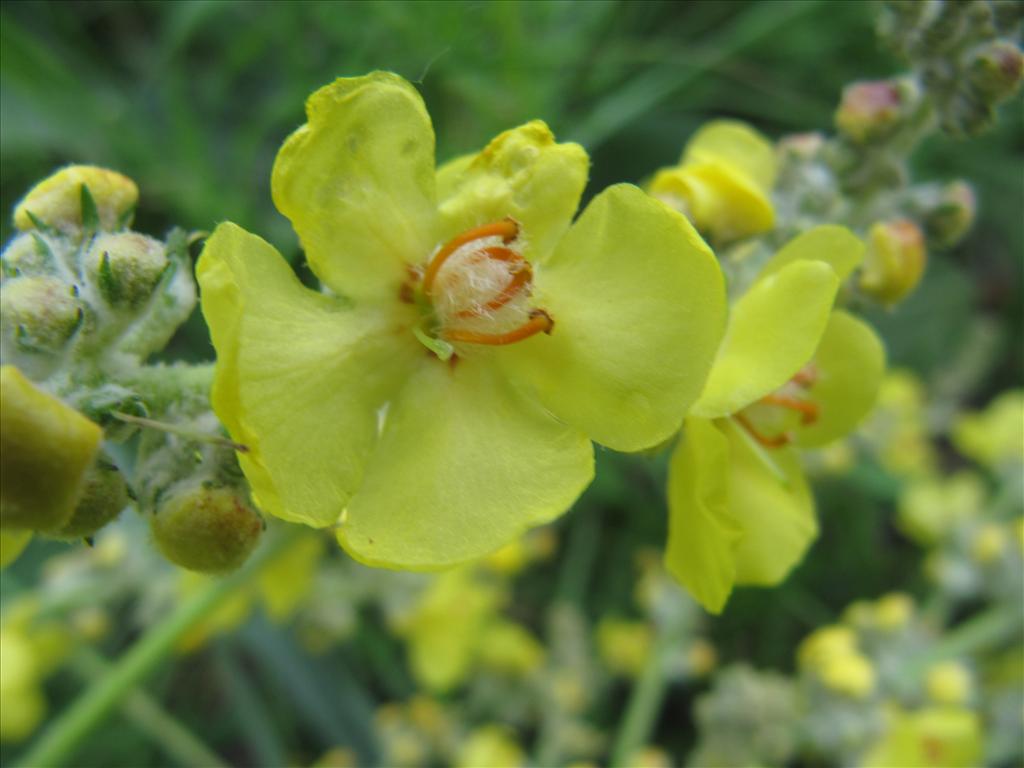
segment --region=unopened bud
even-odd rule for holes
[[[122,174],[95,166],[71,165],[58,171],[35,186],[17,206],[14,215],[15,227],[24,231],[47,226],[68,234],[76,235],[93,223],[101,230],[116,231],[122,228],[138,200],[138,189],[134,182]],[[94,215],[96,222],[89,222]]]
[[[229,487],[211,487],[201,483],[173,491],[151,519],[151,529],[158,547],[167,559],[188,570],[210,573],[222,573],[234,570],[241,566],[257,544],[264,527],[262,519],[248,504],[237,489]]]
[[[3,268],[3,277],[7,278],[22,275],[53,274],[56,268],[54,249],[59,246],[56,238],[37,232],[19,234],[8,245],[0,256]]]
[[[75,294],[74,288],[56,277],[17,277],[5,281],[0,292],[0,306],[4,335],[11,339],[21,347],[36,351],[56,351],[63,347],[77,329],[83,317],[83,306]]]
[[[906,119],[916,104],[918,94],[915,86],[910,80],[890,81],[855,82],[844,89],[839,107],[835,115],[835,123],[838,130],[855,143],[862,144],[884,138],[892,134]]]
[[[876,223],[869,232],[869,247],[866,252],[860,284],[862,290],[888,306],[898,303],[913,291],[923,275],[927,257],[923,233],[915,223],[907,219],[899,219]]]
[[[928,234],[937,244],[948,247],[957,243],[967,234],[974,222],[976,213],[976,198],[972,187],[964,181],[955,181],[945,186],[936,205],[925,216],[925,226]]]
[[[3,366],[0,370],[0,390],[3,406],[0,410],[0,466],[2,470],[0,489],[0,526],[48,532],[59,530],[68,522],[82,494],[86,472],[92,465],[102,437],[102,429],[56,398],[38,389],[13,366]]]
[[[995,40],[985,45],[976,52],[970,63],[968,74],[970,84],[990,104],[1005,100],[1015,92],[1020,85],[1024,71],[1024,55],[1018,46],[1007,40]]]
[[[800,160],[810,160],[815,158],[825,146],[825,136],[818,132],[803,132],[805,133],[790,134],[781,138],[777,145],[778,153],[784,157],[790,157]]]
[[[102,234],[95,239],[85,257],[85,269],[91,280],[98,288],[101,295],[112,306],[138,306],[149,298],[158,280],[168,264],[165,247],[162,242],[135,232],[124,232],[111,234]]]
[[[89,537],[117,517],[130,501],[127,486],[122,475],[116,466],[100,460],[90,469],[85,478],[83,494],[70,519],[64,527],[52,534],[56,538],[70,540]]]

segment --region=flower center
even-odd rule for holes
[[[471,344],[495,346],[510,344],[540,333],[551,333],[554,323],[548,312],[532,306],[530,299],[533,276],[532,269],[521,253],[520,225],[510,218],[464,231],[437,249],[423,270],[410,270],[409,280],[402,286],[400,297],[406,301],[420,303],[424,310],[424,327],[417,329],[417,337],[440,357],[452,355],[447,349],[453,344]]]
[[[798,414],[800,426],[816,423],[820,412],[819,406],[809,399],[809,391],[817,380],[818,375],[817,370],[813,363],[809,363],[779,390],[764,397],[756,403],[732,416],[758,443],[769,448],[782,447],[794,441],[793,432],[786,427],[792,425],[792,414]],[[769,429],[775,428],[774,434],[767,434],[761,428],[760,424],[767,424]]]

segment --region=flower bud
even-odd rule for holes
[[[805,132],[786,135],[780,139],[777,145],[777,150],[780,155],[806,161],[811,160],[818,156],[825,146],[825,136],[819,132]]]
[[[995,40],[979,48],[970,62],[968,72],[969,83],[990,105],[1005,100],[1019,88],[1024,71],[1024,54],[1015,44],[1007,40]]]
[[[95,238],[84,260],[84,269],[109,305],[134,307],[146,302],[168,264],[164,243],[133,231],[109,234],[102,234]]]
[[[0,257],[3,268],[2,273],[4,278],[22,275],[35,275],[53,273],[58,269],[53,252],[59,245],[58,239],[38,232],[17,235],[7,246]]]
[[[237,569],[248,557],[257,544],[264,527],[263,521],[244,499],[238,489],[230,487],[216,487],[200,483],[173,490],[151,518],[151,529],[157,546],[167,559],[188,570],[210,573],[223,573]]]
[[[838,131],[856,143],[861,144],[882,139],[892,134],[906,119],[916,104],[917,98],[916,86],[909,80],[894,81],[874,81],[853,83],[844,89],[839,107],[835,115],[835,123]]]
[[[75,332],[84,316],[82,303],[76,296],[73,287],[54,277],[15,277],[5,282],[0,290],[0,311],[5,336],[13,339],[20,347],[35,351],[57,351],[63,347]]]
[[[0,410],[0,466],[3,470],[0,488],[0,526],[49,532],[61,529],[70,518],[82,494],[86,472],[92,465],[102,437],[102,429],[56,398],[38,389],[13,366],[3,366],[0,370],[0,392],[4,406]]]
[[[925,226],[928,234],[937,244],[948,247],[956,244],[967,234],[974,222],[976,213],[976,198],[972,187],[964,181],[955,181],[945,186],[942,190],[937,204],[925,216]]]
[[[52,534],[56,538],[70,540],[89,537],[117,517],[130,501],[127,486],[122,475],[116,466],[100,460],[86,474],[82,496],[70,519],[64,527]]]
[[[138,198],[138,188],[132,180],[116,172],[92,166],[72,165],[58,171],[35,186],[17,206],[14,215],[15,227],[24,231],[38,228],[42,224],[68,234],[77,235],[90,224],[89,219],[95,215],[97,228],[107,231],[115,231],[122,228],[122,223],[134,208]],[[83,186],[87,187],[88,193],[83,195]]]
[[[927,258],[923,233],[915,223],[907,219],[899,219],[876,223],[869,232],[869,247],[866,252],[860,284],[862,290],[888,306],[899,302],[912,292],[919,282],[923,274]]]

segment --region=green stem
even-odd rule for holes
[[[907,666],[904,672],[904,677],[909,680],[917,679],[924,675],[931,666],[942,661],[959,658],[1003,644],[1019,634],[1024,620],[1021,614],[1009,609],[1005,606],[996,606],[974,617],[948,632],[938,643]]]
[[[653,649],[632,692],[612,750],[610,765],[625,767],[640,748],[648,742],[657,720],[669,683],[666,671],[671,655],[679,653],[681,640],[687,628],[686,621],[677,620],[660,632]]]
[[[137,689],[129,692],[120,706],[121,714],[133,723],[137,728],[163,747],[165,751],[184,766],[201,766],[213,768],[227,764],[222,759],[147,694]],[[74,671],[90,683],[95,683],[110,674],[112,665],[91,647],[83,646],[78,651],[74,660]]]
[[[221,579],[213,581],[203,590],[181,605],[162,622],[150,628],[142,637],[112,668],[109,674],[95,681],[43,734],[18,763],[24,767],[41,768],[65,764],[78,746],[122,701],[140,683],[170,654],[180,637],[214,611],[228,596],[245,583],[294,538],[295,531],[289,530],[257,551],[243,568]]]

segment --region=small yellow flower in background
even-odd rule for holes
[[[879,223],[872,226],[869,232],[869,243],[860,280],[861,289],[884,304],[893,305],[905,299],[917,286],[924,274],[927,258],[924,234],[918,225],[907,219],[898,219]]]
[[[197,267],[203,310],[219,355],[212,404],[234,439],[250,449],[238,457],[260,508],[286,520],[318,527],[337,526],[339,541],[352,556],[369,565],[433,570],[478,558],[565,511],[593,478],[593,440],[617,450],[641,450],[669,438],[699,393],[724,327],[724,282],[713,254],[685,219],[628,184],[606,189],[572,222],[588,173],[588,157],[579,145],[557,144],[547,126],[537,121],[503,133],[482,151],[434,168],[434,133],[419,93],[394,74],[341,79],[310,96],[306,124],[286,140],[273,169],[272,190],[276,206],[293,221],[310,265],[335,296],[306,290],[272,246],[232,224],[221,224],[207,243]]]
[[[497,725],[487,725],[475,729],[460,747],[455,762],[456,768],[519,768],[526,764],[526,757],[522,749],[507,728]]]
[[[989,565],[999,560],[1001,556],[1009,550],[1011,539],[1010,533],[1004,526],[994,523],[984,523],[973,534],[970,546],[971,557],[978,563],[982,565]]]
[[[652,652],[654,644],[654,635],[652,626],[646,622],[625,620],[606,617],[599,622],[596,631],[597,647],[601,658],[607,668],[614,674],[634,678],[639,676]]]
[[[643,747],[633,754],[627,759],[625,764],[633,768],[672,768],[673,764],[671,757],[665,750],[653,745],[648,745]]]
[[[524,677],[538,670],[544,662],[545,653],[543,645],[525,628],[511,621],[495,620],[485,628],[479,647],[479,660],[482,667],[512,677]]]
[[[649,193],[688,216],[697,228],[717,243],[724,243],[769,231],[774,225],[774,212],[770,197],[777,170],[775,150],[768,140],[745,123],[720,119],[707,124],[694,135],[685,148],[679,165],[658,171],[648,185]]]
[[[962,706],[968,704],[972,696],[973,688],[971,675],[963,665],[957,662],[950,661],[934,665],[928,670],[926,678],[926,690],[929,698],[933,703],[943,705]]]
[[[930,441],[925,406],[926,394],[923,384],[912,372],[905,370],[893,370],[886,373],[879,389],[876,408],[858,433],[868,440],[885,468],[898,476],[919,477],[929,475],[938,466],[934,447]]]
[[[983,747],[981,724],[978,714],[966,709],[957,707],[929,707],[910,712],[895,707],[887,712],[887,730],[881,740],[868,750],[860,765],[865,768],[975,768],[981,764]]]
[[[40,674],[30,638],[15,628],[0,629],[0,742],[20,742],[30,736],[45,716],[46,703],[43,695]]]
[[[930,546],[937,543],[959,524],[976,517],[981,514],[986,498],[986,489],[981,477],[973,472],[965,470],[948,477],[925,478],[911,483],[901,495],[897,521],[901,529],[915,541],[924,546]]]
[[[953,434],[954,444],[961,453],[986,467],[997,468],[1005,465],[1018,470],[1024,460],[1024,390],[1011,390],[996,397],[983,411],[961,415],[954,425]]]
[[[907,627],[913,617],[915,608],[913,598],[904,593],[894,592],[883,596],[874,603],[874,622],[876,627],[885,631],[893,632],[901,630]]]
[[[875,670],[869,659],[859,651],[855,633],[848,627],[837,625],[824,627],[814,632],[803,641],[798,649],[797,657],[800,668],[810,673],[829,689],[857,699],[867,698],[874,690],[876,679]]]

